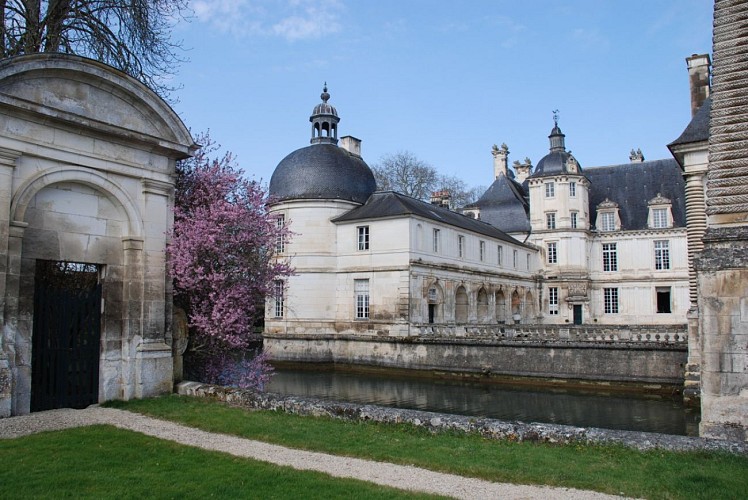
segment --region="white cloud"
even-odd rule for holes
[[[211,28],[238,36],[256,35],[281,37],[289,41],[323,37],[341,31],[340,13],[344,9],[340,0],[196,0],[191,5],[198,22],[208,24]]]

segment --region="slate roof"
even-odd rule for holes
[[[623,230],[634,230],[647,229],[647,224],[649,212],[648,201],[660,194],[672,201],[672,211],[674,227],[686,227],[685,204],[685,184],[680,167],[674,159],[657,160],[603,167],[587,168],[584,175],[590,180],[589,204],[591,228],[595,226],[597,214],[597,205],[607,198],[619,204],[619,213]]]
[[[567,162],[572,155],[565,151],[555,151],[549,153],[540,160],[536,166],[531,178],[555,175],[568,172],[567,167]],[[580,165],[578,174],[579,172],[581,175],[582,170]]]
[[[445,208],[433,205],[397,192],[389,191],[382,191],[373,193],[362,206],[355,208],[336,218],[332,219],[333,223],[399,217],[412,215],[483,235],[515,244],[522,245],[522,243],[489,224],[455,212]]]
[[[478,200],[465,208],[476,207],[480,209],[480,217],[482,221],[490,224],[505,232],[529,232],[531,228],[529,218],[529,206],[526,196],[526,192],[522,185],[505,175],[500,175]]]
[[[338,199],[364,203],[376,189],[376,182],[372,172],[363,159],[333,144],[313,144],[290,153],[278,164],[270,180],[269,195],[278,201],[293,199]]]
[[[668,145],[671,150],[673,146],[705,141],[709,140],[709,124],[711,105],[711,97],[705,100],[684,131],[677,139]]]

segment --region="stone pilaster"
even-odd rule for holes
[[[6,295],[6,277],[9,265],[9,257],[8,250],[10,242],[10,209],[12,197],[12,189],[13,175],[17,160],[20,156],[20,152],[0,148],[0,326],[0,417],[6,417],[11,415],[13,387],[12,360],[9,356],[14,356],[14,348],[7,352],[5,335],[12,336],[13,327],[6,329],[6,317],[5,313]],[[11,338],[11,343],[15,342]]]

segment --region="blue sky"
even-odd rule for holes
[[[627,163],[630,149],[640,148],[647,159],[669,158],[666,144],[679,136],[691,117],[685,58],[693,53],[711,53],[712,2],[705,0],[467,0],[463,1],[413,0],[193,0],[194,18],[177,26],[174,34],[189,50],[176,78],[181,87],[174,108],[193,132],[210,129],[212,138],[234,154],[249,177],[268,182],[276,165],[291,151],[308,145],[311,136],[308,118],[326,82],[341,119],[338,136],[352,135],[362,140],[362,155],[370,166],[377,164],[383,155],[407,150],[445,174],[461,177],[469,186],[488,185],[492,182],[492,144],[508,144],[511,162],[529,157],[534,164],[548,152],[548,135],[553,125],[552,111],[558,108],[567,146],[583,167]]]

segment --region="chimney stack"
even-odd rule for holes
[[[351,154],[356,156],[361,157],[361,140],[356,138],[352,136],[345,136],[341,138],[341,142],[340,146]]]
[[[451,201],[451,196],[450,191],[446,190],[436,191],[432,192],[431,197],[431,204],[437,206],[448,209],[450,209]]]
[[[531,175],[533,167],[530,158],[526,157],[523,164],[516,161],[512,164],[515,172],[515,179],[518,183],[522,183]]]
[[[711,62],[708,54],[694,54],[686,59],[688,69],[691,101],[691,112],[693,117],[704,102],[710,96],[710,70]]]
[[[502,144],[500,148],[494,144],[492,148],[492,153],[494,160],[494,179],[496,179],[501,175],[507,175],[508,163],[508,156],[509,152],[507,144]]]

